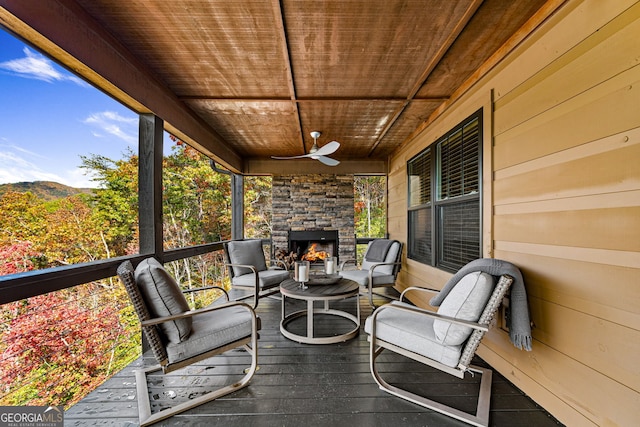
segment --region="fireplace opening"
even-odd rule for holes
[[[301,255],[300,259],[312,262],[317,262],[322,261],[327,258],[332,256],[332,245],[322,244],[317,242],[309,243],[307,250]]]
[[[313,264],[322,263],[324,259],[331,256],[338,257],[338,230],[309,230],[305,231],[289,231],[289,251],[294,253],[299,260],[306,260]]]

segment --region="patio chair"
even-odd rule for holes
[[[247,386],[257,369],[257,344],[260,322],[254,311],[249,305],[239,302],[227,302],[216,304],[197,310],[189,310],[187,302],[178,285],[157,260],[150,258],[142,261],[135,270],[129,260],[123,263],[117,268],[117,273],[125,287],[140,321],[142,328],[158,364],[135,372],[140,426],[145,426],[154,423],[231,393]],[[165,374],[236,348],[244,348],[251,356],[251,365],[239,380],[168,409],[152,414],[146,374],[160,370]],[[199,289],[218,288],[213,286]]]
[[[492,373],[491,369],[471,365],[471,361],[503,298],[514,280],[511,275],[500,275],[497,285],[494,276],[479,271],[464,275],[449,291],[436,312],[419,308],[403,301],[407,292],[437,292],[425,288],[409,287],[401,295],[400,300],[380,307],[366,320],[365,328],[370,344],[370,371],[381,389],[393,395],[476,426],[487,426],[489,421]],[[391,384],[383,379],[375,360],[385,349],[389,350],[464,380],[465,373],[481,374],[479,394],[475,414],[468,413]]]
[[[279,292],[279,287],[280,283],[289,278],[291,273],[283,266],[267,266],[261,240],[257,239],[250,239],[246,240],[234,240],[223,243],[225,258],[225,265],[228,269],[232,286],[242,288],[249,289],[251,293],[236,300],[242,300],[253,297],[254,301],[253,307],[257,309],[259,299]]]
[[[339,274],[343,277],[354,281],[358,283],[363,287],[367,289],[369,302],[372,308],[376,307],[373,301],[373,294],[386,298],[391,299],[388,295],[373,292],[373,288],[378,287],[391,287],[395,285],[396,279],[401,267],[401,260],[403,248],[403,243],[396,240],[382,239],[376,239],[369,242],[365,252],[362,264],[359,269],[353,270],[344,269],[348,264],[357,262],[352,259],[341,263],[339,269]]]

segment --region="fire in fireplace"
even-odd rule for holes
[[[338,230],[307,230],[303,231],[289,231],[289,251],[294,253],[298,259],[310,261],[312,263],[322,263],[325,258],[332,256],[338,256]]]
[[[331,256],[331,252],[323,249],[328,245],[322,245],[318,243],[312,243],[307,249],[305,253],[304,252],[302,256],[302,260],[304,260],[312,262],[316,262],[324,260],[326,258]]]

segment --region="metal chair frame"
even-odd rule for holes
[[[133,266],[130,261],[126,261],[117,268],[117,273],[124,285],[130,297],[141,324],[142,329],[156,359],[158,364],[135,371],[138,406],[140,426],[146,426],[160,421],[231,393],[247,386],[257,370],[258,366],[258,331],[260,327],[260,320],[249,305],[239,302],[229,302],[175,315],[156,318],[151,318],[146,304],[135,282]],[[242,346],[251,356],[251,365],[240,380],[168,409],[152,414],[149,396],[147,377],[149,373],[161,370],[166,374]],[[218,310],[223,310],[233,306],[243,307],[252,314],[252,330],[251,334],[241,339],[178,362],[170,363],[167,354],[158,325],[164,322],[190,317]],[[188,290],[193,291],[216,288],[223,291],[228,302],[228,296],[225,290],[216,286]]]
[[[492,370],[470,364],[480,343],[496,313],[508,289],[514,280],[510,275],[501,276],[480,317],[478,322],[470,322],[438,314],[434,312],[416,307],[411,307],[389,304],[380,307],[372,314],[371,333],[368,339],[370,343],[370,369],[375,381],[383,391],[422,406],[479,427],[488,427],[490,405],[492,374]],[[376,318],[382,311],[388,309],[415,312],[427,316],[457,324],[468,326],[474,329],[464,345],[457,367],[451,367],[429,358],[379,339],[376,335]],[[384,380],[378,371],[375,361],[385,348],[389,350],[457,377],[464,380],[465,373],[481,374],[481,380],[477,406],[474,414],[470,414],[428,398],[390,384]],[[407,292],[416,291],[438,292],[429,289],[416,287],[409,287],[403,291],[400,298],[401,302]]]
[[[228,247],[228,242],[223,243],[225,261],[224,266],[227,268],[233,287],[249,289],[253,291],[253,292],[241,297],[235,298],[234,301],[240,301],[251,298],[254,298],[253,307],[256,310],[260,298],[267,297],[279,293],[279,283],[271,286],[267,288],[261,289],[260,284],[259,272],[257,270],[255,266],[246,264],[234,264],[230,262]],[[233,284],[233,279],[235,276],[233,267],[249,268],[254,276],[254,286],[245,286]],[[276,264],[281,264],[283,269],[288,270],[288,268],[284,262],[277,260]]]
[[[372,264],[368,271],[367,293],[369,305],[374,309],[377,307],[372,300],[374,295],[388,299],[394,299],[394,298],[384,294],[378,293],[373,291],[373,288],[378,287],[390,287],[394,286],[398,275],[402,265],[401,259],[404,248],[404,242],[398,242],[400,245],[396,261],[392,262],[383,262]],[[386,283],[380,283],[373,285],[373,278],[376,269],[388,265],[394,265],[393,274],[394,278],[392,282]],[[353,263],[357,266],[357,260],[353,259],[343,261],[340,265],[339,271],[342,271],[346,265]]]

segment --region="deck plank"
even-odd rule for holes
[[[368,359],[369,345],[363,332],[351,341],[330,345],[310,345],[297,343],[284,338],[279,331],[281,302],[273,297],[260,300],[258,311],[262,321],[259,344],[259,369],[249,387],[161,422],[156,425],[218,425],[227,427],[268,426],[384,426],[388,425],[462,427],[466,424],[389,395],[378,388],[369,372]],[[134,370],[154,361],[145,354],[64,413],[66,426],[133,426],[138,424]],[[250,359],[245,351],[235,350],[168,375],[154,374],[149,376],[149,387],[152,398],[152,411],[156,412],[220,385],[229,383],[231,378],[241,376]],[[386,351],[379,358],[380,367],[388,380],[439,398],[443,403],[455,405],[464,410],[475,408],[478,378],[471,378],[462,382],[453,377]],[[491,426],[562,426],[557,421],[498,373],[494,372],[490,420]],[[360,298],[362,326],[371,310],[364,298]],[[319,317],[317,331],[330,334],[330,325]],[[353,307],[353,300],[344,303],[350,312]],[[476,364],[487,366],[484,361],[476,358]]]

